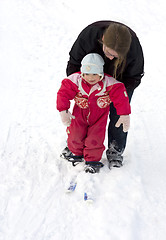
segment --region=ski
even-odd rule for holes
[[[77,179],[79,175],[83,170],[84,165],[80,163],[77,165],[76,164],[74,168],[73,169],[73,173],[70,177],[69,184],[68,182],[66,191],[67,193],[71,193],[75,191],[77,184]]]
[[[94,196],[95,190],[95,175],[91,173],[85,172],[84,164],[79,163],[78,165],[74,167],[72,173],[69,178],[66,185],[65,190],[65,192],[70,194],[74,193],[76,189],[78,190],[77,192],[81,197],[83,201],[89,203],[93,203],[95,200]]]
[[[77,184],[77,182],[75,181],[71,181],[69,184],[69,186],[66,191],[67,193],[71,193],[75,191]],[[90,194],[86,192],[85,191],[83,195],[84,197],[84,201],[88,203],[93,203],[94,201],[94,200],[91,194]]]
[[[93,203],[94,201],[93,197],[91,196],[86,192],[84,192],[84,201],[88,203]]]
[[[77,184],[77,183],[74,178],[73,180],[71,180],[68,187],[66,191],[68,193],[74,192],[76,188]]]
[[[88,189],[89,181],[84,181],[86,182],[82,183],[84,185],[82,190],[82,194],[84,202],[91,203],[95,202],[94,201],[93,194],[92,195],[92,190],[90,189]],[[76,190],[77,184],[77,179],[79,174],[78,174],[73,177],[72,178],[68,185],[67,190],[66,188],[66,193],[72,193]]]

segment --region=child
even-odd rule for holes
[[[67,131],[68,137],[67,142],[68,146],[63,150],[62,155],[65,159],[75,162],[80,161],[84,158],[85,160],[85,171],[93,173],[99,172],[100,168],[104,165],[100,161],[105,148],[103,143],[104,143],[107,120],[109,112],[109,106],[112,101],[117,111],[117,114],[120,115],[119,119],[116,124],[116,128],[123,124],[123,131],[126,132],[128,131],[130,119],[129,115],[131,112],[129,101],[124,84],[120,82],[108,75],[103,73],[104,60],[99,54],[91,53],[84,57],[81,63],[81,72],[74,73],[63,80],[60,88],[57,94],[57,109],[59,110],[62,121],[67,127]],[[68,110],[70,107],[70,100],[74,99],[75,103],[72,115]]]

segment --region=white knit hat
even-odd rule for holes
[[[81,73],[92,74],[97,74],[103,77],[104,75],[103,68],[104,62],[103,58],[98,54],[96,53],[92,53],[88,54],[82,59],[81,64]]]

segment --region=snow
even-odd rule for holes
[[[165,0],[136,0],[118,1],[105,0],[101,2],[68,0],[61,1],[51,0],[6,0],[0,2],[0,122],[0,230],[0,240],[83,240],[87,239],[94,240],[102,239],[107,240],[164,240],[166,235],[166,190],[165,186],[166,178],[166,168],[165,145],[166,141],[165,126],[166,113],[165,54],[166,50],[165,7]],[[61,151],[66,145],[66,133],[56,108],[56,93],[65,74],[66,64],[68,60],[68,53],[79,32],[87,25],[94,21],[109,19],[123,22],[135,30],[139,38],[144,51],[145,59],[145,75],[142,80],[142,84],[136,90],[132,100],[131,128],[129,132],[127,147],[124,153],[124,166],[119,169],[108,170],[104,151],[103,157],[104,167],[98,175],[90,176],[82,172],[78,178],[78,189],[72,194],[65,194],[65,188],[74,171],[73,167],[59,157]],[[94,190],[95,200],[93,204],[86,204],[83,200],[84,183],[91,177],[90,188]],[[107,135],[105,144],[107,148]]]

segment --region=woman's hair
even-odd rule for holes
[[[131,43],[131,35],[129,29],[125,26],[121,24],[115,23],[111,23],[107,29],[105,31],[103,35],[102,43],[107,47],[117,52],[118,54],[118,58],[115,60],[114,65],[114,71],[113,76],[116,78],[118,66],[119,68],[121,65],[120,75],[122,75],[125,65],[126,61],[126,57],[130,47]]]

